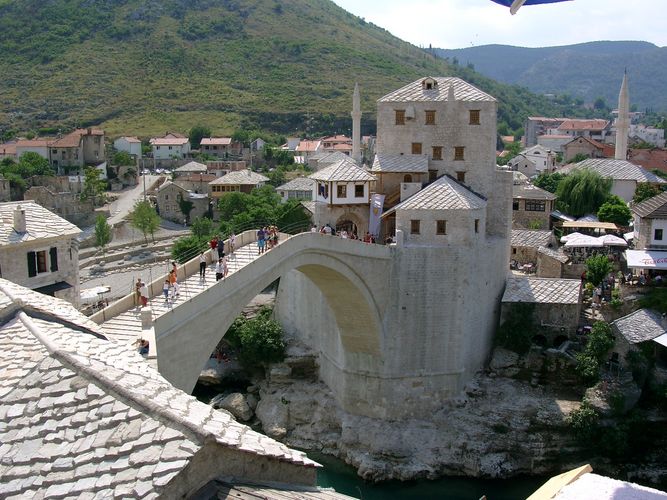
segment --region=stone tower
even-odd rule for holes
[[[353,96],[353,109],[351,114],[353,122],[352,133],[352,158],[361,166],[361,155],[360,142],[361,144],[360,128],[361,118],[360,95],[358,83],[355,83],[355,86]]]
[[[618,116],[616,124],[615,155],[615,159],[620,160],[627,160],[627,155],[628,144],[629,124],[630,120],[629,115],[629,97],[627,81],[627,70],[624,74],[619,95],[618,112]]]

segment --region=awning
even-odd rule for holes
[[[577,228],[598,229],[619,230],[615,223],[605,222],[583,221],[565,221],[562,225],[563,228]]]
[[[624,239],[614,235],[609,234],[598,237],[599,240],[602,241],[603,245],[608,246],[620,246],[627,247],[627,243]]]
[[[664,334],[652,340],[654,341],[665,347],[667,347],[667,334]]]
[[[603,241],[599,238],[586,235],[580,235],[573,238],[568,239],[564,246],[567,248],[580,247],[598,248],[604,246]]]
[[[656,269],[667,270],[667,252],[639,250],[626,250],[625,255],[628,267],[642,269]]]
[[[45,295],[53,296],[56,292],[67,289],[72,288],[72,285],[71,285],[65,281],[61,281],[50,285],[48,285],[34,289],[36,291]]]
[[[80,298],[81,302],[85,302],[93,300],[99,300],[102,294],[107,293],[111,290],[111,286],[98,286],[93,288],[85,289],[80,291]]]

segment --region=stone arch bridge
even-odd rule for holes
[[[295,271],[307,278],[319,291],[326,304],[307,303],[291,305],[298,315],[300,308],[311,310],[325,305],[332,312],[336,323],[338,338],[328,340],[338,346],[337,354],[319,353],[325,357],[332,358],[336,368],[328,371],[330,380],[325,379],[344,408],[355,413],[377,414],[383,403],[365,398],[361,404],[351,387],[381,377],[382,357],[385,334],[383,319],[390,300],[389,279],[393,248],[314,233],[304,233],[288,238],[279,245],[224,279],[157,318],[154,324],[159,372],[174,385],[186,391],[191,392],[206,361],[231,324],[248,302],[276,279]]]

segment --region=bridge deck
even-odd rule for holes
[[[205,281],[200,280],[199,275],[196,274],[179,283],[180,292],[173,302],[166,303],[162,295],[153,297],[149,302],[154,320],[181,303],[186,301],[215,284],[215,264],[210,264],[207,268]],[[141,326],[140,307],[135,307],[101,324],[101,328],[110,340],[126,345],[134,343],[141,335]],[[229,255],[227,260],[229,272],[228,276],[247,265],[258,257],[256,244],[249,244],[237,249],[233,254]]]

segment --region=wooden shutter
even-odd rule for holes
[[[28,274],[29,277],[33,277],[37,275],[36,258],[36,253],[32,251],[31,252],[27,252]]]
[[[55,247],[51,247],[50,249],[50,253],[51,269],[50,267],[51,272],[58,271],[57,249],[56,247]]]

